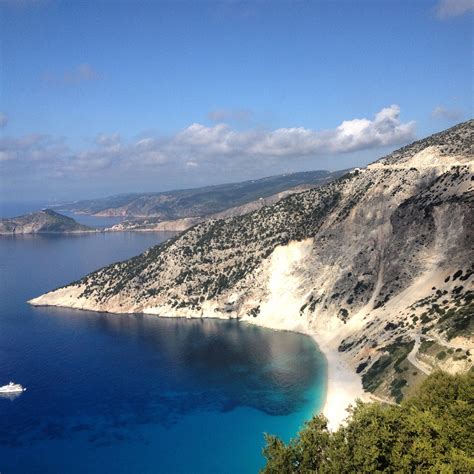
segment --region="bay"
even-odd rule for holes
[[[128,258],[170,237],[171,233],[102,233],[90,235],[45,235],[6,237],[0,238],[0,386],[12,380],[27,387],[27,391],[14,399],[0,398],[0,472],[41,473],[117,472],[152,473],[257,472],[264,462],[261,452],[264,432],[274,433],[286,440],[295,435],[302,424],[321,408],[324,400],[326,379],[325,359],[310,337],[289,332],[279,332],[233,321],[171,319],[140,315],[117,315],[56,308],[35,308],[25,304],[29,298],[65,284],[109,263]]]

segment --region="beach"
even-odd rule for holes
[[[327,383],[326,396],[323,408],[322,413],[328,420],[328,425],[331,430],[336,430],[348,415],[347,409],[350,405],[354,405],[357,399],[365,401],[369,401],[369,396],[363,390],[360,376],[343,360],[337,349],[323,342],[313,332],[312,337],[326,358],[327,362]]]

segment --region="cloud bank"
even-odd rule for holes
[[[239,131],[224,123],[209,126],[194,123],[173,136],[165,137],[145,137],[128,143],[118,134],[98,134],[89,149],[73,151],[64,140],[45,135],[33,134],[15,138],[0,139],[0,166],[13,173],[44,172],[56,176],[101,173],[105,170],[155,170],[163,166],[197,172],[202,164],[228,168],[258,163],[262,165],[284,161],[288,163],[295,159],[342,154],[357,151],[404,144],[414,139],[415,122],[401,122],[400,109],[396,104],[378,111],[372,119],[358,118],[344,121],[332,130],[317,131],[302,127],[282,128],[273,130],[255,129]]]
[[[194,151],[203,156],[242,156],[265,157],[282,157],[287,158],[321,154],[322,153],[332,154],[345,153],[368,148],[387,146],[408,141],[414,136],[414,122],[402,123],[399,117],[400,109],[396,104],[383,109],[375,115],[374,120],[364,119],[356,119],[343,121],[335,130],[317,131],[301,127],[289,128],[282,128],[271,131],[262,130],[236,131],[225,124],[217,124],[210,127],[199,124],[193,124],[181,132],[171,141],[170,145],[177,150],[188,152]]]

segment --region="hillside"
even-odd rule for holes
[[[156,217],[128,219],[121,222],[105,230],[108,231],[184,231],[197,224],[212,219],[216,220],[245,215],[266,206],[272,205],[289,195],[299,193],[317,186],[314,184],[304,184],[296,187],[287,189],[276,194],[266,197],[261,197],[256,200],[238,206],[232,207],[216,213],[204,216],[194,217],[187,217],[179,219],[169,220],[164,221]],[[325,182],[329,182],[338,175],[334,172],[330,178],[326,178]]]
[[[155,218],[155,222],[168,221],[186,218],[200,218],[224,211],[230,208],[244,205],[261,198],[265,198],[302,185],[318,186],[330,181],[342,175],[345,171],[332,172],[320,170],[280,175],[256,180],[192,189],[155,193],[133,194],[126,194],[99,199],[76,202],[58,206],[58,209],[100,216],[115,216],[149,218]]]
[[[26,215],[12,218],[6,218],[0,219],[0,235],[23,234],[50,233],[68,233],[91,232],[96,230],[87,226],[79,224],[73,219],[58,213],[49,209],[44,210]]]
[[[345,417],[341,407],[363,394],[362,388],[381,398],[399,401],[419,383],[434,366],[453,372],[466,370],[472,365],[473,293],[473,152],[474,121],[471,120],[396,151],[364,169],[357,169],[326,185],[290,196],[273,205],[239,217],[202,223],[177,237],[132,259],[103,268],[70,285],[34,299],[31,304],[61,306],[118,313],[141,312],[169,316],[236,318],[272,328],[295,330],[312,334],[327,356],[329,367],[328,401],[324,410],[333,424]]]

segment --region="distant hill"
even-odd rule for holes
[[[142,193],[124,194],[104,198],[67,203],[56,207],[57,209],[99,216],[120,216],[132,218],[154,218],[154,222],[170,221],[179,219],[208,217],[231,208],[242,206],[262,198],[267,198],[287,190],[303,186],[307,189],[325,184],[342,175],[348,170],[332,172],[324,170],[279,175],[256,180],[191,189],[152,193]]]
[[[73,219],[49,209],[44,210],[26,215],[12,218],[6,218],[0,219],[0,235],[23,234],[50,233],[67,233],[92,232],[96,230],[89,227],[78,223]]]
[[[110,231],[184,231],[203,221],[225,219],[231,217],[241,216],[260,209],[266,206],[270,206],[290,195],[300,193],[318,186],[314,183],[307,183],[278,192],[267,197],[260,197],[257,199],[238,206],[231,207],[219,212],[202,216],[196,216],[177,219],[163,220],[158,217],[143,217],[127,219],[105,230]],[[326,179],[320,185],[325,184],[338,177],[339,173],[331,173],[331,177]]]

